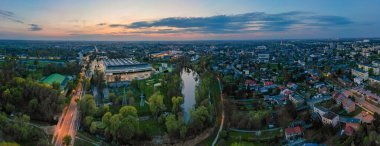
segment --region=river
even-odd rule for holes
[[[195,107],[193,106],[196,104],[195,95],[195,91],[198,80],[197,82],[198,75],[197,73],[190,69],[184,69],[181,71],[182,87],[182,94],[184,97],[184,102],[181,106],[183,110],[184,116],[184,121],[187,123],[190,119],[190,110]]]

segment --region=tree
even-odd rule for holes
[[[121,139],[121,141],[125,143],[133,137],[137,132],[139,128],[139,120],[137,116],[129,115],[128,116],[123,118],[121,122],[120,128],[118,134],[119,139]]]
[[[70,135],[66,135],[63,139],[63,141],[64,145],[69,146],[72,140],[71,136]]]
[[[57,82],[53,82],[52,85],[53,89],[58,90],[60,90],[61,85],[59,85],[61,84]]]
[[[121,123],[122,115],[120,114],[117,114],[113,115],[110,119],[110,132],[112,135],[115,141],[116,139],[117,141],[117,136]]]
[[[38,100],[35,98],[33,98],[33,99],[29,101],[29,110],[32,114],[37,108],[38,110]]]
[[[95,119],[91,116],[86,116],[84,120],[84,127],[89,128],[94,120]]]
[[[126,94],[127,94],[128,102],[129,105],[134,105],[134,96],[132,90],[128,90]]]
[[[369,68],[368,72],[369,76],[373,76],[374,74],[374,69],[373,68]]]
[[[130,116],[137,117],[138,117],[136,108],[132,106],[124,106],[119,110],[119,114],[120,114],[124,117]]]
[[[82,115],[82,117],[87,116],[92,116],[96,113],[98,109],[96,105],[94,97],[92,95],[86,94],[83,99],[82,99],[78,102],[79,110],[81,111]]]
[[[173,96],[172,99],[172,112],[175,113],[179,111],[179,108],[180,106],[184,101],[183,97],[177,96]]]
[[[103,116],[107,111],[108,113],[110,109],[109,105],[104,105],[100,107],[98,111],[97,116],[99,117]]]
[[[187,134],[188,128],[185,124],[182,124],[181,128],[180,126],[180,136],[181,138],[185,138]]]
[[[157,119],[159,113],[160,113],[166,109],[165,105],[164,104],[163,99],[164,97],[158,92],[155,93],[151,96],[150,97],[148,100],[149,105],[150,109],[151,113],[152,111],[153,117],[154,115]]]
[[[171,114],[167,116],[165,122],[166,127],[169,134],[173,136],[176,135],[176,134],[178,131],[180,127],[180,125],[176,118],[176,116],[172,114]]]
[[[92,122],[90,127],[90,131],[92,134],[96,133],[97,129],[97,122]]]
[[[210,118],[210,114],[207,109],[206,107],[202,106],[199,107],[194,110],[193,109],[190,111],[191,119],[191,125],[193,129],[198,130],[202,129],[205,125],[206,124],[208,124],[208,119]]]

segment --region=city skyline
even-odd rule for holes
[[[300,39],[333,38],[378,37],[380,30],[376,29],[380,22],[377,18],[376,6],[380,5],[380,1],[357,1],[351,0],[342,2],[322,0],[310,2],[292,0],[284,2],[272,1],[249,1],[245,0],[233,1],[173,1],[169,0],[161,1],[115,1],[109,2],[100,0],[90,1],[54,1],[39,0],[31,2],[4,0],[0,6],[0,39],[43,40],[96,40],[129,41],[152,40],[246,40],[269,39]]]

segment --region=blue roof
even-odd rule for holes
[[[357,118],[342,117],[340,117],[339,120],[340,122],[347,123],[360,123],[361,120]]]

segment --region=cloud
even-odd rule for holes
[[[318,15],[314,13],[295,11],[291,11],[291,12],[272,14],[261,12],[256,12],[232,15],[219,15],[207,17],[172,17],[160,19],[152,21],[140,21],[127,24],[110,24],[109,27],[116,28],[118,27],[133,30],[140,30],[141,33],[170,33],[183,32],[206,33],[218,34],[233,33],[243,33],[262,32],[269,31],[267,32],[286,31],[297,28],[301,28],[305,29],[309,28],[322,28],[342,26],[354,23],[349,19],[345,17],[329,15]],[[174,30],[160,30],[161,27],[166,28],[168,27]],[[153,28],[157,29],[155,31],[149,30]]]
[[[119,27],[123,27],[127,28],[129,26],[126,24],[110,24],[109,27],[114,28]]]
[[[40,25],[35,24],[29,24],[30,28],[29,27],[29,31],[39,31],[43,29],[39,26]]]
[[[6,20],[22,24],[23,24],[25,23],[21,20],[17,19],[14,13],[9,11],[1,10],[0,11],[0,18],[6,19]]]
[[[107,25],[107,23],[99,23],[95,26],[103,26]]]

